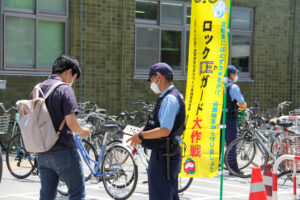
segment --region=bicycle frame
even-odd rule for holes
[[[268,153],[272,160],[275,162],[276,158],[276,157],[265,144],[267,141],[268,143],[268,139],[256,128],[254,128],[254,133],[252,133],[253,137],[258,140],[259,144],[263,147],[264,151]],[[259,145],[258,148],[261,148]]]
[[[30,156],[22,155],[21,156],[20,152],[23,148],[24,150],[24,145],[20,145],[22,146],[17,150],[17,153],[18,157],[23,158],[25,158],[31,161],[35,159],[35,157],[33,157],[29,155]]]
[[[148,170],[148,166],[149,158],[144,152],[142,147],[140,144],[139,146],[134,148],[128,145],[128,146],[132,151],[132,153],[134,149],[135,151],[135,153],[133,153],[135,160],[137,159],[136,154],[139,157],[146,169],[147,170]]]
[[[101,163],[103,156],[106,151],[106,147],[103,145],[100,150],[100,154],[98,160],[99,161],[96,161],[89,156],[85,148],[82,143],[79,135],[77,133],[75,136],[75,142],[78,148],[80,153],[86,164],[90,170],[93,174],[95,176],[102,176],[111,175],[114,173],[107,173],[101,174],[100,171]],[[94,170],[90,164],[89,161],[90,161],[96,164],[96,169]],[[114,169],[113,166],[112,169]]]
[[[12,137],[16,134],[18,130],[18,125],[19,115],[17,112],[15,115],[15,118],[12,129]]]
[[[103,176],[112,175],[117,171],[114,167],[114,165],[111,165],[112,171],[114,172],[104,173],[100,173],[101,163],[104,155],[106,151],[106,147],[107,146],[103,145],[100,150],[100,154],[98,158],[98,161],[96,161],[88,155],[88,154],[85,148],[82,143],[79,135],[77,134],[76,134],[74,139],[77,146],[81,155],[85,162],[88,167],[93,174],[94,176],[98,177]],[[96,164],[96,169],[94,170],[90,164],[89,161],[90,161]],[[113,160],[109,157],[110,164],[112,163],[111,160]],[[117,164],[120,166],[121,166],[119,162],[117,160]]]

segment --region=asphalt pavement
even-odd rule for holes
[[[40,186],[39,177],[36,175],[32,175],[25,179],[17,179],[10,174],[5,163],[5,158],[3,155],[4,167],[2,182],[0,184],[0,200],[14,200],[35,199],[39,199],[39,194]],[[188,189],[184,193],[180,194],[180,200],[216,200],[220,199],[220,180],[219,176],[214,178],[196,178]],[[249,199],[250,183],[252,179],[244,179],[228,175],[228,172],[224,171],[224,179],[223,200],[245,200]],[[129,199],[134,200],[148,200],[148,187],[147,183],[143,183],[147,180],[146,172],[143,166],[139,164],[139,174],[137,187],[132,195]],[[86,189],[87,193],[86,198],[88,200],[106,200],[111,199],[110,196],[106,192],[102,183],[95,184],[91,183],[94,181],[88,181],[86,184]],[[292,186],[286,187],[279,187],[279,200],[285,200],[292,199]],[[67,198],[58,194],[57,199],[60,200],[66,200]],[[300,190],[298,192],[299,195]]]

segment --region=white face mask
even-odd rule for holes
[[[234,79],[234,82],[237,82],[238,80],[238,76],[236,75]]]
[[[159,85],[155,83],[156,79],[155,77],[155,81],[151,83],[150,88],[155,94],[160,94],[161,92],[158,86]]]
[[[67,83],[72,87],[74,81],[69,82],[71,83]],[[71,80],[72,80],[72,76],[71,75]]]

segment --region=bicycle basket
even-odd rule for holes
[[[284,137],[281,141],[282,154],[299,155],[300,155],[300,136],[286,136],[288,137]],[[286,160],[282,162],[286,168],[293,168],[293,161],[291,160]],[[297,170],[300,170],[300,161],[296,161],[296,166]]]
[[[0,117],[0,134],[6,134],[8,130],[10,118],[10,114],[5,114],[1,116]]]

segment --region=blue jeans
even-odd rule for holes
[[[47,152],[37,154],[38,167],[39,169],[41,184],[40,196],[40,200],[53,200],[56,198],[57,190],[58,183],[60,178],[64,180],[68,188],[69,198],[71,200],[80,200],[85,198],[85,193],[84,176],[82,168],[81,161],[80,157],[75,147],[73,148],[69,148],[62,146],[55,146]]]

